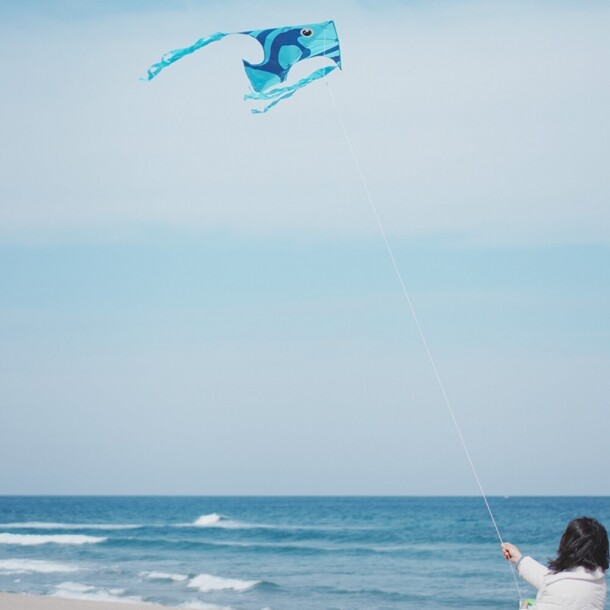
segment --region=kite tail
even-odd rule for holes
[[[217,32],[207,37],[199,39],[191,46],[170,51],[164,54],[159,62],[154,64],[147,70],[147,77],[140,79],[150,81],[165,68],[185,56],[193,53],[199,49],[219,40],[228,35],[227,33]]]
[[[321,68],[315,71],[308,76],[299,80],[298,82],[290,86],[275,88],[265,92],[252,92],[244,96],[244,100],[274,100],[261,110],[255,109],[250,109],[253,114],[265,113],[281,101],[290,97],[298,90],[314,81],[324,77],[338,67],[334,65]]]

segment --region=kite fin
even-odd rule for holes
[[[244,100],[273,100],[261,110],[255,109],[250,109],[253,114],[265,113],[281,101],[290,97],[298,90],[304,87],[314,81],[326,77],[332,71],[338,67],[335,65],[321,68],[313,72],[308,76],[301,79],[293,85],[271,89],[265,92],[252,92],[244,96]]]
[[[147,76],[142,78],[141,80],[150,81],[156,76],[165,68],[187,55],[191,54],[200,49],[227,36],[229,33],[217,32],[209,36],[198,40],[191,46],[170,51],[164,54],[159,62],[152,65],[147,72]]]

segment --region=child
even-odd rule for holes
[[[518,548],[510,543],[502,543],[504,558],[516,564],[517,573],[538,590],[535,610],[603,610],[606,597],[606,587],[605,572],[609,566],[609,547],[607,531],[601,523],[591,517],[579,517],[569,523],[560,541],[556,559],[549,561],[547,568],[530,557],[522,555]]]

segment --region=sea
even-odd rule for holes
[[[375,610],[517,609],[520,597],[535,596],[535,591],[518,579],[501,554],[498,536],[481,497],[123,497],[0,496],[0,591],[126,603],[149,602],[176,607],[207,610]],[[567,522],[576,516],[591,515],[610,525],[610,497],[491,497],[489,503],[502,536],[542,562],[555,555],[558,542]]]

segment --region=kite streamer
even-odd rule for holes
[[[269,102],[262,110],[252,109],[252,113],[265,113],[281,101],[290,97],[298,90],[319,79],[324,78],[337,67],[341,68],[340,46],[334,22],[327,21],[321,23],[268,29],[226,33],[218,32],[198,40],[190,46],[170,51],[164,54],[161,59],[150,67],[144,80],[150,81],[168,66],[208,45],[233,34],[247,35],[257,40],[263,48],[264,56],[262,63],[254,64],[243,59],[244,69],[251,85],[252,92],[244,96],[245,100]],[[335,64],[316,70],[293,85],[281,86],[287,79],[290,70],[297,62],[314,57],[327,57]]]

